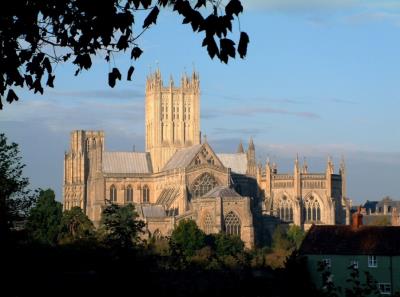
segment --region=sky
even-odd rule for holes
[[[338,170],[339,160],[343,156],[346,162],[348,195],[355,205],[371,200],[378,200],[387,195],[400,200],[400,120],[398,115],[400,108],[400,1],[379,0],[373,1],[339,0],[243,0],[244,12],[233,26],[233,38],[237,37],[240,29],[248,33],[250,40],[247,58],[231,60],[228,65],[210,59],[205,48],[201,47],[203,33],[194,34],[190,26],[182,24],[182,17],[171,11],[162,11],[156,25],[143,34],[139,42],[144,52],[134,64],[135,70],[132,82],[122,81],[113,89],[107,85],[108,70],[114,63],[125,74],[130,64],[129,53],[116,55],[111,66],[100,56],[94,58],[92,69],[74,77],[75,67],[70,64],[58,65],[56,70],[55,89],[45,89],[44,95],[36,95],[19,89],[20,102],[5,105],[0,114],[0,128],[10,140],[19,144],[26,167],[24,173],[30,180],[32,188],[53,188],[58,200],[62,200],[63,157],[69,146],[70,131],[77,129],[100,129],[106,132],[106,150],[144,150],[144,97],[146,76],[159,67],[166,84],[172,74],[177,85],[183,72],[190,74],[193,69],[199,72],[201,83],[201,129],[216,152],[234,152],[242,139],[246,147],[250,136],[254,139],[258,161],[264,164],[267,157],[277,163],[279,172],[291,172],[297,154],[301,161],[307,160],[309,171],[324,172],[328,156],[332,156]]]

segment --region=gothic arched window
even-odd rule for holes
[[[225,233],[229,235],[241,236],[241,223],[239,218],[235,213],[231,211],[226,215],[224,219],[225,227]]]
[[[115,186],[113,184],[110,188],[110,199],[111,203],[113,203],[117,202],[117,190]]]
[[[130,203],[133,202],[133,187],[132,189],[131,185],[128,185],[127,189],[126,187],[126,202]]]
[[[207,213],[204,218],[203,223],[204,232],[207,234],[209,234],[213,233],[213,220],[210,214],[208,213]]]
[[[145,185],[142,190],[143,196],[143,203],[149,203],[150,199],[149,200],[150,195],[149,188],[147,185]]]
[[[311,196],[304,200],[303,217],[303,218],[306,223],[310,223],[315,222],[317,223],[321,221],[321,210],[320,205],[318,201],[315,197]]]
[[[289,222],[293,222],[293,207],[289,199],[285,196],[284,195],[280,201],[279,201],[277,209],[277,215],[282,221]]]
[[[208,173],[204,173],[194,181],[193,185],[191,190],[193,197],[201,197],[212,189],[217,185],[217,183],[214,177]]]

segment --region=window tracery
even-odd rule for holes
[[[131,203],[129,202],[133,202],[133,187],[132,189],[131,185],[127,185],[129,186],[126,189],[126,202]]]
[[[193,197],[201,197],[212,189],[217,185],[217,182],[213,176],[208,173],[204,173],[199,177],[195,180],[192,186],[192,193]]]
[[[289,222],[293,222],[293,208],[292,204],[289,199],[285,196],[283,196],[282,199],[280,199],[277,209],[277,215],[282,221]]]
[[[113,203],[117,202],[117,190],[115,186],[113,184],[110,188],[110,202]]]
[[[207,234],[211,234],[213,231],[213,221],[211,215],[208,213],[207,213],[204,218],[203,224],[204,232]]]
[[[316,222],[320,222],[321,220],[321,210],[320,205],[318,201],[315,197],[311,196],[304,200],[303,217],[305,222],[309,223]]]
[[[241,236],[241,223],[239,218],[235,213],[231,211],[226,215],[224,219],[225,227],[225,233],[229,235]]]

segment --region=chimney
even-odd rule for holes
[[[363,224],[362,220],[363,216],[361,213],[361,206],[359,206],[357,210],[352,216],[352,228],[358,228],[363,225]]]

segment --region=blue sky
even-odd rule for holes
[[[296,154],[306,157],[311,171],[324,171],[327,155],[332,155],[337,165],[341,155],[346,159],[348,173],[348,194],[355,204],[389,195],[400,199],[400,138],[399,128],[400,92],[399,84],[400,60],[400,1],[306,0],[245,1],[245,11],[240,20],[240,27],[250,35],[250,41],[247,58],[234,60],[227,65],[210,59],[201,45],[203,34],[192,34],[190,26],[182,25],[180,16],[168,11],[162,12],[155,26],[145,33],[139,43],[145,52],[135,64],[134,82],[118,82],[114,90],[107,86],[108,64],[100,57],[96,58],[91,70],[74,78],[74,67],[70,65],[58,65],[56,72],[55,89],[46,89],[43,96],[20,91],[21,100],[15,104],[7,105],[0,113],[0,126],[9,139],[20,144],[26,167],[25,174],[30,178],[32,187],[50,187],[56,190],[58,199],[61,199],[63,152],[68,149],[69,132],[74,129],[103,129],[106,133],[106,146],[108,150],[131,150],[134,144],[137,150],[144,149],[144,88],[146,76],[159,65],[166,82],[172,74],[177,84],[183,72],[191,72],[194,66],[201,76],[201,128],[216,151],[234,152],[240,139],[247,143],[250,136],[254,137],[258,161],[264,162],[268,156],[276,162],[280,171],[291,171]],[[125,73],[130,64],[129,53],[116,56],[115,63]],[[233,33],[238,34],[238,22]]]

